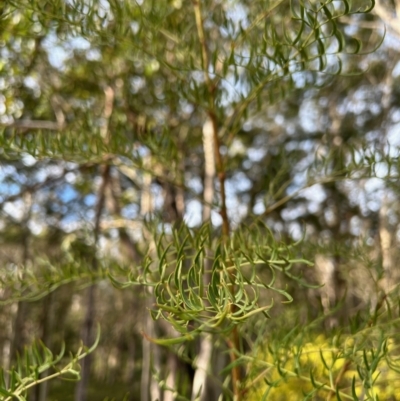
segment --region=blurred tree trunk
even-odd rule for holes
[[[11,336],[10,349],[8,353],[9,357],[9,369],[17,358],[17,354],[22,352],[25,341],[25,325],[27,309],[27,304],[24,302],[17,302],[15,308],[15,315],[11,332]],[[22,277],[24,274],[24,270],[29,262],[29,243],[30,231],[28,227],[28,224],[31,217],[33,198],[31,192],[24,195],[24,209],[22,221],[21,220],[22,234],[21,242],[22,248],[22,254],[19,269],[22,269]]]
[[[390,29],[393,34],[397,35],[400,39],[400,0],[394,0],[394,8],[390,7],[390,2],[385,2],[381,0],[377,0],[375,4],[374,11],[383,21]]]
[[[100,225],[105,203],[106,193],[110,180],[110,164],[100,165],[101,177],[101,182],[97,196],[97,202],[95,210],[94,225],[94,243],[92,259],[91,263],[93,272],[98,270],[97,248],[100,232]],[[97,299],[96,295],[97,289],[94,284],[87,290],[86,313],[82,329],[82,341],[85,346],[89,346],[93,343],[94,339],[95,308]],[[103,114],[104,121],[99,132],[107,145],[110,139],[109,122],[113,109],[115,91],[108,85],[104,90],[105,98]],[[91,367],[92,355],[90,354],[81,361],[81,379],[76,386],[75,397],[75,401],[87,401],[87,393]]]
[[[11,367],[13,363],[16,358],[17,354],[22,352],[25,341],[25,334],[24,336],[25,329],[25,325],[27,309],[27,304],[24,302],[18,302],[15,307],[15,311],[14,320],[12,328],[11,341],[10,351],[9,353],[10,357],[9,366]]]
[[[214,195],[214,183],[216,171],[215,166],[213,123],[208,119],[203,126],[203,141],[204,161],[203,208],[203,216],[202,214],[203,223],[207,223],[211,224],[211,214]],[[213,350],[212,335],[206,335],[200,338],[200,349],[195,361],[195,372],[193,382],[191,400],[207,401],[207,380],[210,367]],[[212,261],[210,251],[211,250],[207,249],[204,264],[204,285],[207,286],[211,279],[211,274],[206,272],[211,271]]]
[[[142,343],[142,365],[141,388],[141,401],[146,401],[161,400],[161,390],[158,383],[154,378],[151,373],[152,368],[159,372],[161,368],[161,361],[158,346],[143,338]],[[141,212],[141,216],[145,217],[153,212],[153,199],[151,191],[152,178],[149,173],[144,173],[140,208]],[[152,287],[145,288],[145,303],[143,328],[146,334],[150,337],[156,337],[155,330],[155,323],[152,319],[149,313],[149,309],[151,309],[154,301]],[[145,159],[146,167],[151,171],[151,157],[147,156]],[[143,227],[144,236],[148,238],[149,243],[153,240]]]
[[[173,225],[177,230],[183,221],[184,209],[184,195],[181,189],[168,182],[161,182],[163,189],[163,193],[164,205],[163,205],[165,220]],[[167,354],[166,370],[167,368],[166,383],[166,389],[164,392],[164,401],[174,401],[176,398],[175,394],[178,389],[177,381],[178,377],[180,362],[178,357],[174,352],[168,351]],[[167,337],[173,338],[180,334],[168,324],[164,325],[163,322],[160,322],[167,333]],[[184,173],[184,168],[182,165],[178,165],[177,171],[177,175],[180,175]]]
[[[164,401],[175,401],[175,396],[177,377],[179,366],[177,357],[172,352],[168,352],[167,363],[166,370],[167,368],[166,389],[164,392]]]
[[[137,381],[135,376],[136,358],[137,353],[136,348],[137,342],[136,344],[133,338],[133,333],[131,332],[129,336],[127,341],[128,345],[128,353],[126,362],[124,370],[124,375],[123,379],[125,383],[129,383],[131,390],[129,400],[132,401],[137,401],[138,399],[137,394],[134,392],[137,391],[136,382]]]
[[[40,339],[48,348],[52,349],[52,345],[53,321],[53,311],[54,293],[51,293],[45,297],[42,303],[42,313],[41,318],[39,323],[41,332]],[[33,401],[46,401],[48,393],[48,385],[49,381],[44,381],[44,382],[34,387],[34,392]],[[40,378],[46,377],[48,374],[48,370],[39,375]]]
[[[86,295],[86,313],[82,328],[82,341],[85,346],[90,346],[93,341],[94,337],[95,304],[96,300],[96,286],[93,285],[88,288]],[[81,361],[81,380],[77,383],[75,395],[75,401],[87,401],[87,392],[88,388],[91,364],[92,359],[90,354]]]
[[[107,207],[111,215],[117,220],[123,220],[120,203],[121,195],[121,185],[119,172],[116,170],[112,170],[110,176],[110,184],[107,188],[106,193],[106,201]],[[136,401],[137,397],[134,393],[135,387],[134,373],[136,352],[135,348],[136,344],[132,336],[133,332],[133,323],[137,321],[138,311],[137,305],[132,304],[132,314],[136,317],[127,323],[132,329],[127,332],[131,335],[127,338],[128,350],[127,360],[126,362],[125,377],[126,381],[131,384],[131,399]],[[129,265],[139,266],[141,260],[136,245],[125,227],[121,226],[118,230],[119,241],[121,245],[121,251],[123,262]]]
[[[110,176],[109,185],[106,190],[106,201],[107,207],[110,213],[116,221],[122,220],[120,201],[121,195],[121,186],[119,174],[116,170],[111,170]],[[135,244],[125,227],[121,226],[118,229],[119,240],[121,244],[121,252],[123,256],[124,262],[130,263],[139,264],[140,262],[140,258]]]
[[[390,226],[388,217],[389,209],[389,201],[387,195],[384,195],[379,213],[379,233],[381,252],[382,262],[382,266],[384,274],[382,282],[383,290],[387,295],[391,291],[396,284],[395,268],[392,245],[393,239],[392,240],[393,235]]]
[[[392,205],[390,203],[389,191],[386,190],[381,200],[381,206],[379,212],[379,233],[380,247],[382,262],[382,266],[384,273],[382,285],[384,293],[387,294],[392,290],[396,284],[397,278],[395,267],[394,249],[393,248],[394,236],[393,229],[390,228],[389,213]],[[396,65],[394,61],[391,61],[391,64],[384,78],[384,88],[381,102],[383,110],[383,124],[382,128],[385,134],[382,138],[381,143],[382,152],[387,144],[389,134],[387,122],[390,120],[391,101],[394,89],[394,78],[392,72]],[[400,0],[397,0],[397,24],[399,39],[400,37]],[[381,2],[377,2],[377,11],[378,12],[382,6]]]
[[[153,378],[151,370],[153,369],[159,372],[161,367],[160,352],[158,346],[143,338],[142,347],[142,365],[141,388],[141,401],[146,401],[161,400],[161,390],[159,386],[158,381]],[[156,337],[154,322],[147,310],[153,306],[152,291],[148,290],[150,294],[146,294],[146,301],[144,319],[143,327],[147,335],[152,338]]]
[[[86,292],[86,313],[82,328],[82,341],[85,346],[91,346],[94,340],[94,326],[96,313],[97,287],[96,285],[91,285]],[[105,193],[109,180],[110,166],[108,165],[102,167],[102,181],[99,188],[95,215],[94,230],[94,246],[91,264],[92,264],[92,271],[98,271],[98,260],[96,254],[96,247],[98,242],[99,236],[100,222],[103,210],[105,199]],[[77,384],[75,394],[75,401],[86,401],[92,360],[92,356],[90,353],[88,356],[81,360],[81,379]]]

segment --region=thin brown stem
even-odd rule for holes
[[[347,360],[344,365],[343,365],[336,378],[335,381],[334,385],[335,391],[333,390],[330,391],[327,397],[327,401],[331,401],[336,395],[336,391],[337,391],[339,385],[343,378],[345,373],[346,373],[350,366],[351,362],[350,360]]]

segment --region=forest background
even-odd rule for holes
[[[398,264],[400,235],[399,182],[400,110],[400,3],[384,0],[375,3],[366,1],[230,0],[159,1],[87,0],[14,0],[0,3],[0,263],[0,366],[0,400],[8,400],[224,400],[400,400]]]

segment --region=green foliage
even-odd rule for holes
[[[254,342],[253,322],[286,314],[286,304],[292,302],[299,287],[313,291],[321,288],[309,274],[312,259],[303,255],[308,236],[296,243],[287,232],[279,237],[269,226],[290,200],[296,209],[299,192],[316,184],[327,187],[338,205],[343,198],[339,183],[379,176],[390,182],[398,178],[398,159],[388,150],[361,146],[349,133],[331,135],[344,146],[333,146],[328,133],[316,133],[312,148],[289,142],[297,133],[282,135],[265,128],[268,112],[291,94],[313,88],[330,88],[337,76],[360,74],[364,68],[357,60],[377,50],[385,36],[366,36],[367,29],[346,29],[346,18],[368,19],[375,1],[225,1],[184,3],[177,1],[54,1],[12,0],[1,6],[1,50],[8,60],[0,65],[0,77],[4,82],[4,112],[0,137],[1,161],[12,167],[7,177],[12,193],[1,199],[1,206],[42,190],[47,200],[58,191],[52,187],[61,182],[70,185],[59,194],[57,208],[40,200],[27,212],[20,226],[26,226],[36,211],[46,222],[46,227],[58,228],[60,237],[47,244],[48,249],[23,257],[22,262],[11,262],[0,272],[1,303],[34,302],[72,282],[76,291],[100,283],[122,289],[145,288],[154,300],[149,310],[154,321],[166,321],[178,334],[157,336],[142,330],[146,340],[175,349],[210,334],[229,349],[231,361],[222,371],[231,371],[232,380],[224,378],[221,387],[227,399],[238,399],[245,394],[248,399],[300,399],[299,388],[305,399],[358,399],[361,393],[371,400],[395,395],[398,387],[385,393],[379,380],[390,380],[398,367],[395,332],[379,331],[377,314],[371,327],[355,327],[351,335],[342,333],[333,338],[306,335],[297,331],[274,331],[266,342],[257,339],[257,349],[250,355],[243,351],[243,342]],[[212,121],[215,170],[212,186],[217,193],[208,206],[222,217],[221,228],[207,221],[190,228],[176,210],[177,218],[161,219],[165,210],[148,207],[146,216],[140,215],[145,197],[158,185],[167,210],[167,198],[180,190],[185,201],[202,200],[203,194],[191,187],[197,178],[204,184],[202,130],[206,117]],[[4,372],[0,392],[6,401],[14,397],[24,401],[29,387],[59,376],[78,378],[77,362],[94,349],[81,349],[67,362],[42,345],[32,347],[10,372]],[[241,195],[251,199],[244,220],[227,213],[226,180],[245,173],[251,180],[251,189]],[[119,261],[103,244],[116,238],[130,250],[130,260]],[[32,230],[13,224],[16,234],[8,230],[7,243],[27,242]],[[80,225],[78,229],[66,228],[70,209],[66,207],[69,192],[73,196]],[[256,151],[262,142],[270,153],[258,163],[246,154],[249,147]],[[234,383],[241,364],[250,368],[250,383]],[[61,167],[60,175],[40,181],[41,170]],[[124,225],[111,226],[111,235],[100,224],[124,220]],[[63,57],[62,63],[51,62],[51,52],[57,50]],[[257,216],[252,213],[258,199],[266,209]],[[342,227],[337,223],[325,225],[338,236]],[[55,257],[46,254],[60,238]],[[136,224],[129,236],[126,226],[133,219]],[[315,217],[313,226],[321,227],[322,215]],[[288,114],[298,115],[298,104]],[[56,373],[40,376],[52,367]],[[234,155],[234,141],[241,151]],[[346,238],[346,250],[354,245]],[[249,123],[263,127],[243,128]],[[190,351],[181,353],[190,361]],[[134,212],[123,208],[134,204]],[[286,225],[291,218],[280,217]],[[5,226],[13,219],[5,216]]]
[[[178,332],[185,334],[180,340],[185,340],[195,334],[204,333],[230,333],[234,326],[245,323],[250,317],[260,313],[266,316],[273,305],[274,293],[291,303],[292,298],[286,291],[275,287],[277,272],[294,279],[290,272],[292,264],[308,262],[293,257],[293,246],[277,242],[265,226],[249,229],[243,227],[234,234],[230,243],[225,244],[219,239],[210,239],[210,228],[207,224],[195,233],[182,224],[178,231],[173,231],[172,242],[163,235],[156,241],[158,260],[150,262],[144,271],[145,283],[149,284],[148,276],[152,277],[156,274],[158,278],[155,285],[156,310],[152,311],[154,319],[163,318],[173,325]],[[261,292],[266,292],[264,299],[270,294],[272,302],[267,305],[259,305],[262,301]],[[156,340],[157,343],[168,343],[168,340]],[[207,258],[212,264],[204,263]],[[212,254],[206,250],[211,249]],[[210,266],[209,270],[204,266]],[[174,342],[179,341],[175,337]]]
[[[100,329],[99,327],[95,343],[89,348],[81,346],[75,354],[71,354],[69,358],[64,357],[65,348],[63,347],[58,355],[54,355],[46,346],[40,343],[27,347],[22,355],[18,357],[16,364],[8,371],[0,370],[0,399],[3,401],[10,401],[15,399],[21,401],[27,401],[28,390],[46,381],[59,378],[66,380],[80,380],[80,368],[78,362],[89,354],[94,351],[100,339]]]
[[[364,400],[397,399],[400,389],[400,385],[397,376],[399,358],[397,341],[391,338],[379,328],[370,328],[353,336],[341,334],[335,336],[330,341],[321,335],[307,340],[303,335],[301,339],[294,339],[294,345],[277,346],[273,345],[265,346],[251,362],[254,370],[254,378],[250,379],[249,392],[245,400],[254,400],[267,399],[273,401],[298,398],[300,393],[304,393],[304,399],[323,400],[349,400],[358,401],[362,396]]]
[[[0,277],[0,282],[3,288],[7,288],[6,296],[0,299],[0,304],[5,305],[20,301],[27,301],[31,302],[36,301],[51,293],[60,287],[72,283],[77,283],[78,288],[84,288],[105,278],[106,274],[103,269],[95,272],[88,265],[87,261],[79,258],[75,258],[72,260],[59,261],[56,265],[47,259],[38,260],[33,268],[29,266],[16,268],[4,269]]]

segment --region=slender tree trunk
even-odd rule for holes
[[[213,343],[211,334],[206,336],[202,337],[200,341],[200,349],[197,357],[195,362],[196,368],[194,379],[193,378],[192,394],[191,401],[207,401],[207,380],[211,362],[213,350]]]
[[[121,194],[121,188],[119,172],[115,170],[113,170],[110,175],[110,184],[107,188],[106,195],[106,201],[107,207],[111,215],[118,220],[122,219],[120,202]],[[139,265],[140,261],[140,257],[136,247],[136,245],[125,227],[118,227],[119,240],[121,247],[120,251],[122,255],[123,262],[129,265]],[[132,384],[131,401],[138,399],[134,393],[135,385],[134,379],[135,359],[136,352],[134,339],[130,337],[127,339],[128,345],[128,353],[125,372],[125,380]],[[136,317],[132,320],[136,322],[137,314],[134,312],[138,309],[133,304],[131,311]],[[130,318],[128,325],[132,327],[133,325],[132,321]],[[129,334],[132,335],[133,330],[129,330]],[[148,352],[144,349],[144,353]]]
[[[23,349],[23,345],[25,341],[24,336],[24,330],[26,318],[26,303],[22,302],[17,302],[15,309],[15,314],[14,323],[12,329],[12,337],[10,349],[10,361],[9,363],[11,367],[16,358],[17,353],[21,353]]]
[[[51,335],[52,331],[52,307],[54,300],[54,293],[48,294],[43,301],[42,313],[41,322],[41,340],[47,347],[51,349],[52,345],[52,339]],[[48,385],[49,381],[45,381],[35,387],[35,394],[34,401],[46,401],[48,392]],[[40,378],[46,377],[48,374],[48,370],[40,374]]]
[[[95,305],[96,301],[96,286],[93,285],[87,289],[86,296],[86,313],[83,324],[82,331],[82,341],[85,346],[90,346],[94,340]],[[99,189],[97,205],[96,206],[94,235],[95,237],[94,243],[96,248],[98,242],[100,222],[105,200],[105,191],[108,183],[110,168],[109,166],[103,166],[102,177],[102,182]],[[75,395],[75,401],[87,401],[87,387],[88,387],[92,356],[88,355],[87,357],[81,360],[81,380],[77,383]],[[92,269],[95,273],[98,269],[98,262],[95,248],[92,258]]]
[[[121,194],[121,190],[120,179],[117,171],[113,170],[110,175],[110,184],[107,188],[106,195],[106,199],[107,207],[111,215],[118,220],[122,219],[121,212],[120,200]],[[118,229],[119,239],[122,247],[121,251],[125,262],[129,262],[138,264],[140,262],[140,258],[138,253],[134,242],[125,227],[119,227]]]
[[[167,364],[167,371],[168,373],[166,381],[166,388],[169,389],[164,391],[164,401],[174,401],[175,399],[175,392],[177,380],[177,374],[179,366],[177,357],[171,352],[168,353]]]
[[[149,401],[151,374],[151,343],[144,339],[142,343],[142,364],[141,387],[141,401]],[[151,176],[148,174],[144,174],[143,181],[143,185],[141,199],[141,215],[144,216],[152,211],[151,183]],[[150,317],[145,311],[144,318],[144,322],[143,326],[149,336],[153,334],[153,324]],[[145,304],[146,310],[149,305],[149,301],[146,293]],[[149,165],[149,159],[145,160]]]
[[[140,401],[154,401],[158,400],[161,401],[162,393],[159,384],[152,374],[153,369],[159,373],[161,370],[161,363],[160,350],[156,345],[145,339],[142,341],[142,364],[141,387],[141,394]],[[154,323],[147,309],[152,307],[153,301],[151,291],[151,296],[147,295],[144,319],[144,330],[148,336],[153,338],[156,336]]]
[[[381,201],[381,206],[379,212],[379,235],[383,270],[384,272],[384,276],[381,285],[385,294],[388,294],[394,287],[397,281],[394,256],[392,247],[394,238],[393,231],[390,227],[388,215],[390,210],[390,202],[387,190]],[[390,107],[394,84],[393,83],[394,78],[391,72],[395,66],[393,62],[393,64],[385,78],[385,87],[382,99],[382,106],[384,109],[385,120],[389,118]],[[387,144],[387,135],[388,137],[387,127],[383,126],[386,135],[382,138],[381,142],[382,152]],[[398,33],[400,36],[400,28],[399,24],[400,20],[400,1],[397,1],[397,21]],[[381,16],[379,12],[380,10],[382,13],[382,2],[378,1],[376,13]]]
[[[315,270],[318,277],[318,281],[323,285],[319,290],[321,298],[321,301],[325,315],[329,315],[332,307],[334,307],[337,301],[338,295],[337,281],[335,276],[337,268],[333,257],[329,257],[325,255],[320,254],[316,254],[315,259]],[[335,316],[329,316],[326,322],[328,330],[330,329],[338,324],[337,317]]]
[[[86,299],[86,313],[82,329],[82,341],[86,346],[90,346],[93,341],[94,337],[94,329],[95,309],[96,287],[93,285],[87,289]],[[86,401],[89,381],[90,371],[92,359],[92,355],[91,354],[81,360],[81,379],[78,383],[76,387],[75,397],[75,401]]]
[[[141,386],[141,401],[149,401],[149,396],[151,373],[150,371],[151,367],[151,344],[149,341],[143,340],[142,345],[142,363]],[[150,323],[147,320],[151,317],[145,317],[146,321],[144,327],[146,328],[146,332],[149,332],[152,328]]]
[[[161,363],[158,346],[143,338],[142,349],[143,354],[142,361],[141,392],[141,401],[153,401],[157,400],[161,401],[161,390],[157,382],[153,377],[151,373],[152,368],[159,372],[161,369]],[[143,183],[141,201],[141,215],[145,216],[153,212],[153,201],[151,189],[152,176],[146,172],[143,177]],[[143,326],[146,333],[149,337],[155,337],[155,325],[148,311],[152,306],[153,302],[153,292],[151,287],[149,287],[146,292],[144,322]],[[145,163],[148,168],[150,168],[151,160],[150,156],[146,156]],[[146,231],[144,235],[148,237],[150,243],[152,240]]]
[[[1,351],[2,352],[1,359],[1,366],[4,366],[7,371],[11,368],[11,355],[13,338],[15,319],[18,304],[11,304],[7,309],[7,313],[5,317],[5,324],[3,325]]]
[[[151,376],[150,381],[150,393],[151,397],[150,400],[161,401],[162,399],[162,391],[156,378],[150,372]],[[152,366],[156,372],[161,372],[161,358],[160,349],[156,344],[151,344],[152,362]],[[149,314],[147,314],[150,322],[155,329],[154,323]]]
[[[209,222],[211,218],[212,205],[214,197],[214,184],[216,172],[215,170],[214,143],[213,134],[214,136],[214,127],[212,121],[208,119],[205,123],[203,127],[203,141],[204,163],[204,183],[203,198],[204,202],[203,207],[203,212],[202,216],[203,222]]]
[[[131,383],[131,390],[129,400],[131,401],[135,401],[138,399],[137,394],[134,393],[136,388],[135,383],[135,378],[136,356],[136,345],[130,335],[128,341],[128,355],[126,364],[124,372],[125,372],[124,379],[125,382]]]
[[[388,218],[389,206],[389,202],[387,196],[384,196],[381,207],[379,213],[379,233],[381,250],[382,264],[384,275],[382,282],[383,291],[387,294],[392,290],[395,284],[394,269],[393,253],[392,246],[392,234],[389,225]]]
[[[212,205],[214,197],[215,165],[214,141],[213,137],[214,133],[214,128],[211,120],[207,120],[203,128],[203,138],[204,164],[205,168],[203,197],[204,201],[203,208],[203,222],[211,224],[211,217]],[[207,384],[208,372],[210,368],[213,349],[212,335],[206,335],[200,338],[200,349],[195,362],[195,371],[192,388],[191,400],[207,401]],[[211,277],[210,271],[212,264],[210,250],[207,248],[204,266],[204,285],[206,286],[210,283]]]
[[[92,269],[95,273],[98,269],[98,262],[96,254],[100,231],[100,224],[105,202],[106,191],[109,184],[110,174],[110,165],[103,165],[101,168],[101,176],[102,180],[98,191],[94,222],[94,248],[92,258]],[[86,313],[82,329],[82,341],[85,346],[89,346],[93,343],[94,339],[95,307],[96,301],[96,286],[92,285],[87,291],[86,297]],[[92,355],[88,355],[87,357],[81,360],[81,379],[76,386],[75,395],[75,401],[86,401],[92,359]],[[105,93],[104,118],[104,124],[101,128],[101,134],[106,144],[110,142],[109,121],[113,110],[114,92],[111,87],[107,87],[104,92]]]
[[[226,177],[224,162],[221,152],[221,148],[216,110],[216,91],[218,84],[218,80],[214,80],[209,73],[210,63],[208,46],[203,23],[203,18],[201,4],[201,0],[194,0],[193,7],[195,18],[197,31],[202,57],[202,68],[208,93],[208,115],[210,122],[210,132],[212,132],[216,172],[219,184],[220,205],[219,212],[222,219],[222,241],[226,244],[229,239],[230,233],[230,224],[227,212],[225,183]],[[240,347],[238,331],[236,325],[229,334],[227,340],[227,344],[230,350],[231,368],[232,388],[235,401],[241,401],[242,397],[241,388],[242,377],[240,368],[237,364],[237,356],[236,352]],[[230,276],[231,285],[230,289],[233,296],[236,290],[234,273]],[[231,304],[230,312],[234,314],[236,310],[236,306]],[[231,262],[227,260],[228,264]]]
[[[82,341],[85,346],[90,346],[94,340],[95,305],[96,301],[96,286],[93,285],[87,289],[86,296],[86,313],[83,324],[82,331]],[[94,243],[96,248],[98,242],[100,222],[104,204],[105,196],[105,192],[108,182],[110,167],[104,165],[102,173],[102,182],[99,189],[97,205],[96,204],[95,223],[94,234],[95,238]],[[88,355],[87,357],[81,360],[81,380],[77,383],[75,395],[75,401],[87,401],[87,391],[89,380],[91,366],[92,356]],[[94,272],[98,270],[98,262],[95,248],[92,258],[92,269]]]
[[[24,335],[24,330],[25,326],[27,305],[23,302],[17,302],[15,308],[15,316],[11,331],[11,338],[9,354],[9,368],[11,368],[16,358],[17,354],[22,352],[25,340]],[[21,222],[23,227],[22,247],[21,268],[25,269],[29,261],[29,240],[30,232],[28,226],[27,226],[30,219],[33,200],[31,194],[27,193],[24,197],[24,202],[25,208],[23,221]],[[24,275],[24,271],[22,271],[22,275]]]

